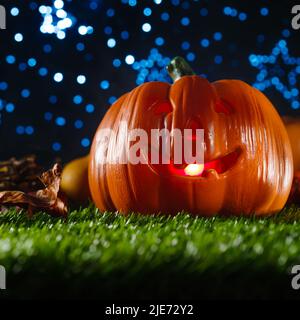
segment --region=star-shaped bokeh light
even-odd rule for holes
[[[259,72],[256,77],[256,81],[252,85],[263,92],[268,88],[272,87],[279,91],[282,95],[290,104],[293,109],[300,109],[299,96],[299,86],[297,79],[300,73],[300,57],[290,57],[286,40],[281,39],[274,47],[270,55],[262,55],[250,54],[249,59],[251,65],[259,70]],[[285,78],[287,66],[290,70]]]

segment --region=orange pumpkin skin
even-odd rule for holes
[[[286,122],[286,128],[290,141],[292,149],[294,165],[294,171],[299,173],[300,169],[300,119],[296,119]]]
[[[90,153],[89,174],[89,183],[93,200],[101,211],[111,211],[118,210],[123,213],[136,212],[147,214],[158,213],[175,214],[182,210],[195,214],[210,216],[220,213],[239,215],[263,215],[275,213],[281,210],[286,202],[290,191],[293,175],[293,160],[288,136],[283,123],[272,104],[261,92],[239,80],[223,80],[212,83],[198,76],[184,76],[171,85],[160,82],[145,83],[124,95],[112,105],[102,121],[95,135]],[[220,174],[212,171],[205,177],[193,177],[161,173],[156,167],[146,164],[100,164],[97,157],[101,135],[100,129],[112,128],[118,137],[118,128],[121,121],[125,121],[129,129],[142,128],[150,135],[150,129],[175,128],[189,128],[191,123],[196,123],[204,130],[205,152],[205,162],[221,157],[235,150],[240,150],[240,155],[232,167]],[[114,141],[109,141],[107,157],[115,153],[117,147]],[[160,112],[163,108],[167,103],[170,107],[170,111]]]

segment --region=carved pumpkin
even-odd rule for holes
[[[291,148],[284,125],[272,104],[261,92],[239,80],[222,80],[211,83],[202,77],[196,76],[182,58],[176,57],[167,69],[175,81],[173,85],[161,82],[145,83],[119,98],[111,107],[100,124],[94,138],[90,154],[89,173],[89,181],[92,198],[100,210],[118,210],[123,213],[138,212],[147,214],[160,213],[174,214],[182,210],[197,214],[208,216],[220,213],[239,215],[248,215],[253,214],[262,215],[278,212],[286,203],[292,183],[293,169]],[[99,163],[99,152],[102,147],[102,129],[111,128],[118,137],[124,133],[119,128],[122,121],[127,123],[128,130],[142,128],[150,135],[150,130],[167,128],[171,131],[175,129],[196,128],[204,128],[204,140],[205,146],[204,165],[192,164],[180,167],[170,164],[127,164]],[[114,138],[109,140],[106,158],[119,151]]]

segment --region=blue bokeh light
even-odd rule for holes
[[[14,38],[16,42],[22,42],[23,40],[23,35],[20,33],[16,33],[18,34],[15,34]]]
[[[30,58],[30,60],[29,58],[27,62],[29,67],[35,67],[37,63],[36,59],[34,58]]]
[[[12,113],[15,109],[15,105],[12,103],[7,103],[5,108],[8,113]]]
[[[200,14],[202,17],[206,17],[208,14],[208,9],[206,8],[201,8],[200,13]]]
[[[196,58],[195,54],[193,52],[189,52],[186,56],[186,59],[190,62],[194,61]]]
[[[18,68],[20,71],[21,72],[25,71],[26,70],[28,66],[27,63],[21,62],[18,67]]]
[[[21,96],[24,98],[28,98],[30,95],[30,90],[28,89],[23,89],[21,92]]]
[[[39,75],[44,77],[45,76],[49,73],[48,72],[47,68],[43,67],[41,67],[38,72],[39,72]]]
[[[221,32],[215,32],[213,36],[215,41],[219,41],[222,40],[223,35],[222,34]]]
[[[57,152],[61,150],[62,148],[62,147],[61,143],[58,142],[54,142],[52,145],[52,149]]]
[[[148,23],[144,23],[142,26],[142,30],[145,32],[150,32],[152,28],[151,26],[152,25]]]
[[[161,46],[164,45],[164,41],[165,43],[164,38],[160,37],[158,37],[155,39],[155,43],[157,46]]]
[[[232,9],[231,8],[227,6],[226,8],[225,6],[223,11],[225,15],[230,15],[232,11]]]
[[[205,38],[200,41],[202,42],[200,42],[202,47],[206,48],[210,45],[210,41],[207,39]]]
[[[57,9],[62,9],[64,6],[64,2],[61,0],[55,0],[54,3],[54,7]]]
[[[96,10],[98,8],[98,4],[97,1],[91,1],[90,4],[90,9],[92,10]]]
[[[58,72],[59,73],[55,73],[53,78],[55,82],[57,82],[58,83],[63,81],[63,77],[64,78],[62,73]]]
[[[4,91],[8,89],[8,83],[4,81],[0,82],[0,90],[3,91]]]
[[[247,14],[242,12],[242,14],[241,12],[238,16],[240,21],[245,21],[247,18]]]
[[[91,26],[88,26],[82,25],[78,27],[78,33],[82,36],[84,36],[88,34],[92,34],[94,30],[95,29]]]
[[[121,32],[121,37],[123,40],[127,40],[129,37],[129,32],[125,30]]]
[[[109,96],[108,103],[111,104],[112,104],[117,101],[117,98],[115,96],[111,96],[110,98]]]
[[[76,44],[76,49],[81,52],[82,51],[86,50],[85,49],[85,45],[82,43],[80,42]]]
[[[292,102],[291,107],[296,110],[297,109],[299,109],[300,108],[300,104],[298,100],[297,102],[296,100]]]
[[[55,121],[57,126],[64,126],[66,123],[66,119],[65,118],[60,116],[61,117],[57,117]]]
[[[78,29],[78,33],[81,35],[86,35],[88,32],[88,30],[86,26],[80,26]]]
[[[34,132],[34,128],[31,126],[26,126],[25,129],[25,133],[28,135],[32,135]]]
[[[59,101],[58,100],[57,96],[53,95],[52,94],[49,98],[49,103],[51,104],[55,104]]]
[[[7,55],[6,58],[6,62],[9,64],[13,64],[17,61],[16,60],[15,56],[11,55]]]
[[[113,66],[117,68],[119,68],[121,65],[121,60],[119,59],[114,59],[113,62]]]
[[[262,8],[261,8],[260,13],[262,16],[266,16],[270,13],[269,12],[268,8],[264,7]]]
[[[223,57],[220,55],[216,55],[214,59],[215,64],[221,64],[223,61]]]
[[[61,30],[57,32],[57,38],[61,40],[65,39],[66,35],[67,34],[63,31]]]
[[[86,82],[86,76],[82,75],[78,75],[77,78],[77,83],[80,84],[85,84]]]
[[[183,17],[181,20],[181,24],[184,26],[188,26],[190,23],[190,19],[187,17]]]
[[[151,8],[148,7],[143,10],[143,14],[148,17],[149,16],[153,13],[152,12]]]
[[[95,106],[93,104],[89,104],[85,106],[87,107],[85,108],[87,113],[93,113],[95,109]]]
[[[10,12],[13,17],[14,15],[14,17],[19,15],[19,9],[17,7],[13,7]]]
[[[187,41],[183,41],[185,42],[182,42],[181,46],[182,50],[188,50],[190,47],[190,43]]]
[[[290,34],[290,30],[286,29],[285,28],[282,32],[282,36],[288,38],[289,37],[291,33]]]
[[[83,101],[83,99],[81,95],[75,95],[73,98],[73,103],[77,105],[81,104]]]
[[[76,120],[74,123],[74,127],[77,129],[79,129],[83,128],[83,121],[81,120]]]
[[[161,18],[163,21],[167,21],[171,18],[170,17],[169,13],[165,12],[161,14]]]
[[[110,8],[106,11],[106,15],[109,17],[113,17],[115,14],[115,10],[111,8]]]
[[[125,61],[128,65],[132,65],[135,61],[135,59],[133,55],[127,55],[125,59]]]
[[[23,135],[25,133],[25,129],[24,126],[20,125],[16,127],[16,133],[19,135]]]
[[[110,85],[109,81],[105,80],[103,80],[102,82],[101,80],[100,87],[100,88],[104,90],[108,90],[110,86]]]
[[[108,38],[107,45],[109,48],[114,48],[116,45],[116,40],[114,38],[110,38],[109,40]]]
[[[137,0],[128,0],[129,7],[130,6],[132,6],[133,7],[137,5]]]
[[[112,34],[112,28],[110,26],[106,26],[104,29],[104,33],[108,35]]]
[[[45,44],[43,47],[43,51],[46,53],[50,53],[52,50],[52,46],[49,44]]]
[[[44,115],[44,119],[47,121],[51,121],[53,118],[53,114],[50,112],[45,112]]]
[[[90,140],[87,138],[83,138],[81,141],[81,145],[86,148],[90,146]]]

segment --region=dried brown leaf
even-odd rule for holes
[[[61,168],[58,164],[54,164],[53,168],[43,173],[40,179],[41,182],[45,187],[36,191],[29,192],[17,191],[6,191],[0,192],[0,204],[4,205],[15,206],[19,206],[27,208],[30,215],[35,211],[43,210],[53,215],[66,216],[67,214],[67,210],[66,199],[59,193],[59,189],[61,177]]]

